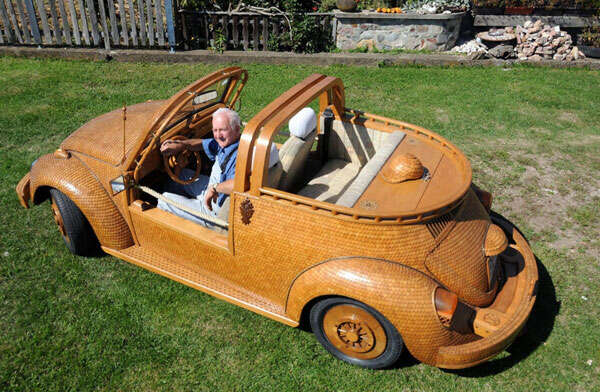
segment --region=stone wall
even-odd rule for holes
[[[334,14],[337,21],[336,34],[336,45],[338,49],[347,50],[365,46],[370,49],[374,47],[380,50],[400,49],[441,51],[448,50],[454,46],[459,35],[461,22],[464,13],[423,15],[411,14],[350,13],[340,13]]]

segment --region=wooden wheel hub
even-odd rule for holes
[[[339,350],[343,353],[349,356],[361,359],[370,359],[375,358],[382,354],[385,350],[387,341],[384,329],[374,316],[362,308],[353,305],[345,304],[341,304],[333,307],[328,310],[323,319],[323,329],[329,341]]]
[[[69,239],[65,229],[63,220],[59,209],[54,200],[52,199],[51,205],[54,221],[55,221],[62,236],[68,241]]]

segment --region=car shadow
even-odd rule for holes
[[[510,355],[499,359],[494,359],[474,367],[466,369],[452,370],[443,369],[443,371],[465,377],[478,378],[498,374],[510,368],[529,356],[541,345],[546,341],[553,329],[556,317],[559,313],[561,304],[556,298],[555,288],[551,278],[547,270],[541,261],[536,257],[536,261],[538,269],[538,276],[539,286],[537,298],[527,323],[523,334],[516,339],[510,347],[506,350]]]

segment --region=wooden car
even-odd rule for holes
[[[104,252],[290,326],[309,325],[320,343],[336,358],[368,368],[388,367],[397,361],[405,346],[417,360],[442,368],[466,368],[492,358],[511,344],[526,322],[536,298],[538,276],[536,262],[528,243],[513,225],[490,210],[492,196],[473,185],[470,163],[462,152],[443,137],[415,125],[345,107],[344,85],[340,79],[314,73],[267,105],[245,125],[239,144],[234,189],[213,228],[207,228],[156,208],[159,186],[182,167],[164,162],[159,150],[162,141],[174,138],[211,138],[211,115],[217,108],[234,107],[247,80],[247,71],[234,66],[214,72],[188,86],[166,101],[150,101],[110,112],[88,122],[62,142],[55,152],[38,158],[16,188],[23,207],[49,199],[63,240],[74,254],[88,254],[99,244]],[[290,135],[282,145],[276,143],[298,113],[311,104],[315,109],[315,128],[301,137]],[[274,154],[279,154],[279,163],[269,166]],[[194,160],[199,173],[202,156]]]

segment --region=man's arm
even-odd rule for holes
[[[178,153],[186,149],[193,151],[199,151],[203,150],[203,139],[197,139],[175,140],[170,140],[170,139],[163,142],[160,149],[161,153],[164,155],[170,156]]]
[[[207,208],[212,211],[211,201],[216,201],[219,193],[230,195],[232,193],[234,185],[234,179],[230,179],[223,182],[219,183],[208,189],[205,193],[205,198],[204,202]]]

